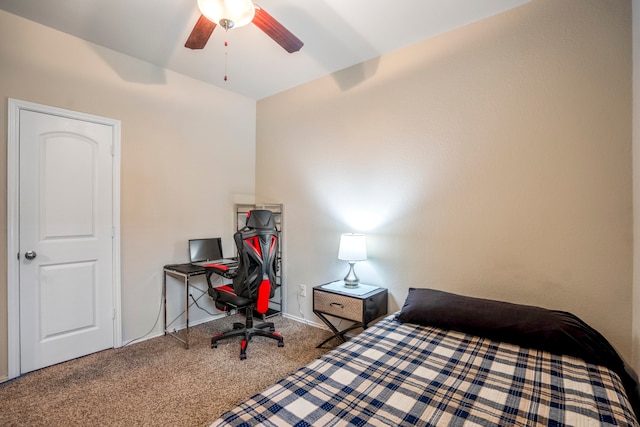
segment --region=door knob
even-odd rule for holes
[[[37,254],[35,251],[29,251],[25,252],[25,258],[29,260],[32,260],[36,258]]]

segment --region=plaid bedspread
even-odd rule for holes
[[[214,422],[211,426],[347,426],[450,426],[471,425],[494,426],[596,426],[605,425],[638,426],[618,376],[606,368],[588,364],[579,359],[519,347],[457,332],[400,323],[389,316],[347,342],[231,410]]]

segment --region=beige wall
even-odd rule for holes
[[[123,341],[132,340],[151,331],[151,335],[161,333],[161,326],[156,323],[160,305],[163,264],[187,260],[187,238],[222,236],[227,251],[232,251],[233,201],[252,201],[255,180],[255,101],[167,71],[0,11],[0,118],[0,190],[4,195],[0,204],[0,223],[6,224],[6,184],[7,98],[14,98],[122,120],[121,180],[122,298]],[[7,377],[6,230],[2,226],[0,233],[0,380]],[[190,189],[214,183],[209,190]],[[176,315],[181,306],[175,302]]]
[[[310,297],[296,299],[297,284],[313,285],[343,277],[348,266],[336,259],[340,232],[363,231],[368,237],[370,260],[355,266],[362,281],[389,287],[392,311],[401,306],[409,287],[427,287],[571,311],[598,329],[628,358],[631,354],[632,238],[631,86],[631,1],[537,0],[506,13],[407,48],[257,102],[257,199],[282,201],[286,207],[287,312],[314,321]]]
[[[600,330],[628,357],[631,349],[632,214],[631,209],[631,46],[630,1],[536,0],[530,4],[258,102],[256,142],[255,102],[0,12],[0,117],[7,117],[7,98],[16,98],[122,120],[122,270],[124,341],[138,337],[153,327],[158,307],[162,264],[185,259],[185,240],[192,236],[223,235],[226,250],[231,250],[232,202],[248,201],[256,188],[259,200],[285,203],[287,312],[316,322],[309,298],[296,300],[297,284],[315,285],[344,276],[347,267],[336,259],[339,232],[361,230],[368,234],[370,259],[356,267],[361,280],[389,287],[392,311],[401,305],[409,286],[424,286],[572,311]],[[6,374],[6,244],[0,244],[0,380]],[[223,188],[202,193],[183,190],[194,181],[227,182]],[[6,144],[6,120],[0,120],[0,143]],[[0,166],[0,188],[6,191],[6,166]],[[0,149],[0,165],[6,165],[6,149]],[[0,208],[0,222],[6,223],[6,205]],[[6,242],[6,231],[0,231],[0,242]]]

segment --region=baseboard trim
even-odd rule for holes
[[[155,333],[150,333],[144,336],[136,338],[131,341],[124,342],[122,346],[128,346],[134,344],[143,342],[147,340],[163,336],[165,335],[164,331],[160,331]],[[205,323],[225,317],[228,314],[222,313],[220,314],[206,317],[197,321],[190,321],[189,327],[191,328],[199,325]],[[166,334],[180,331],[186,328],[186,324],[182,324],[170,329]]]
[[[314,327],[325,330],[330,330],[326,325],[314,322],[304,318],[285,313],[281,313],[282,317],[286,318]],[[137,338],[129,342],[122,344],[126,346],[146,341],[146,340],[156,338],[165,335],[163,330],[155,333],[151,333],[142,337]],[[194,322],[190,322],[189,328],[205,323],[223,318],[228,315],[222,312],[221,314],[207,317]],[[172,328],[171,332],[181,331],[186,328],[185,323]]]
[[[326,325],[310,321],[310,320],[299,317],[286,313],[282,313],[282,316],[289,319],[314,327],[326,330],[330,330],[329,329]]]

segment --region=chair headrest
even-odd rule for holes
[[[251,210],[248,214],[246,225],[247,227],[257,229],[271,229],[275,228],[275,222],[273,218],[271,210]]]

